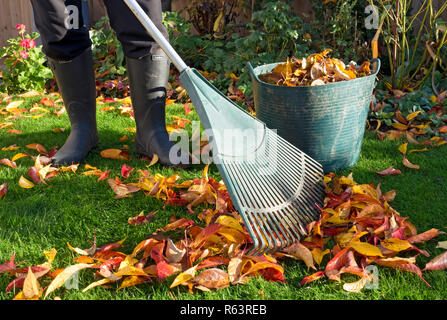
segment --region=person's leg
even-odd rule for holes
[[[185,165],[174,163],[170,160],[169,154],[173,145],[166,130],[165,108],[167,83],[168,83],[170,62],[167,56],[150,36],[142,25],[123,1],[104,0],[106,6],[111,25],[121,43],[126,57],[132,102],[137,130],[135,142],[136,152],[141,155],[152,157],[157,154],[160,163],[167,166],[180,167]],[[168,38],[168,33],[162,22],[161,0],[138,0],[139,4],[166,38]]]
[[[96,124],[96,90],[91,43],[87,29],[83,26],[81,0],[31,0],[36,25],[41,35],[44,51],[48,58],[49,64],[53,71],[71,123],[71,132],[64,145],[59,150],[53,158],[54,165],[69,165],[73,163],[78,163],[84,159],[92,148],[96,146],[98,139]],[[78,10],[79,21],[73,21],[67,18],[73,8]],[[72,26],[67,23],[73,22]]]

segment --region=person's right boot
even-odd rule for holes
[[[70,61],[66,62],[62,62],[49,58],[48,59],[56,79],[58,87],[71,123],[71,132],[65,143],[52,158],[54,166],[77,164],[81,162],[93,148],[97,146],[98,140],[98,135],[96,123],[96,87],[93,60],[91,49],[87,49],[82,54]]]

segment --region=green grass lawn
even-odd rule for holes
[[[146,169],[147,162],[137,159],[133,153],[133,134],[124,129],[135,126],[133,120],[114,111],[102,112],[98,107],[99,147],[89,155],[76,174],[64,173],[50,179],[48,185],[38,185],[32,189],[26,190],[19,187],[18,182],[21,175],[28,178],[27,171],[34,163],[29,157],[17,160],[18,169],[14,169],[0,165],[0,183],[9,183],[9,192],[0,202],[0,263],[8,260],[13,251],[16,255],[16,261],[26,260],[25,265],[39,264],[46,261],[42,251],[56,248],[58,253],[54,262],[54,268],[62,268],[75,263],[73,259],[76,255],[67,247],[67,241],[74,247],[88,248],[95,232],[99,246],[126,238],[124,252],[129,253],[145,236],[166,225],[172,215],[197,219],[182,207],[163,207],[164,203],[156,199],[147,197],[142,192],[136,193],[134,197],[117,200],[106,181],[97,182],[95,177],[82,175],[84,164],[87,163],[104,171],[111,169],[110,177],[120,176],[120,170],[123,162],[137,169]],[[49,297],[59,296],[63,299],[171,299],[170,290],[176,299],[374,299],[447,299],[447,275],[445,271],[434,271],[424,272],[424,277],[433,287],[428,286],[416,275],[379,266],[379,287],[375,290],[364,289],[359,294],[347,293],[342,289],[343,284],[323,279],[304,287],[298,285],[303,277],[310,274],[302,261],[283,261],[287,283],[271,283],[255,277],[246,285],[239,285],[208,293],[198,291],[192,295],[182,286],[169,290],[173,277],[161,283],[145,284],[117,291],[116,287],[108,288],[95,288],[84,294],[80,291],[94,280],[93,271],[81,271],[79,290],[59,289]],[[391,204],[402,216],[408,216],[420,233],[434,227],[447,231],[447,145],[422,153],[409,154],[410,161],[421,166],[420,170],[408,169],[401,164],[402,156],[397,149],[401,141],[379,141],[375,134],[366,132],[359,163],[355,167],[336,173],[346,175],[352,172],[357,183],[380,183],[382,191],[397,190],[397,197]],[[50,150],[54,145],[62,146],[69,132],[69,122],[66,114],[60,117],[49,115],[39,119],[25,118],[14,120],[14,128],[23,131],[18,135],[7,133],[7,129],[0,130],[0,148],[16,144],[22,148],[16,151],[0,151],[0,158],[11,158],[19,152],[33,152],[24,146],[30,143],[40,143]],[[129,144],[132,159],[126,162],[101,158],[99,151],[110,148],[121,148],[123,144]],[[436,249],[436,241],[447,240],[447,236],[443,235],[434,240],[417,246],[430,252],[432,257],[418,256],[417,263],[422,269],[431,258],[441,253],[443,249]],[[139,226],[130,226],[126,220],[144,211],[148,213],[154,210],[159,210],[153,222]],[[14,293],[5,294],[5,288],[12,279],[6,274],[0,274],[0,299],[13,299]],[[180,171],[182,179],[200,178],[203,166],[197,166],[191,169]],[[403,171],[399,176],[380,177],[373,172],[386,169],[390,166]],[[174,174],[176,170],[163,168],[157,164],[148,169],[151,174],[160,173],[164,175]],[[168,116],[173,115],[184,116],[183,105],[169,105],[167,109]],[[29,107],[41,98],[30,98],[21,107]],[[356,281],[357,276],[343,275],[343,282]],[[217,179],[218,173],[216,167],[210,167],[210,174]],[[191,120],[198,120],[197,114],[193,111],[186,117]],[[139,175],[135,169],[129,180],[136,181]],[[53,128],[67,128],[64,133],[54,133]],[[130,140],[123,142],[118,140],[127,134]],[[0,123],[5,122],[5,116],[0,116]]]

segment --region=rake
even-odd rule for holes
[[[188,93],[202,123],[211,145],[213,159],[225,184],[234,206],[241,216],[253,242],[247,254],[256,255],[274,252],[291,245],[307,235],[306,226],[319,217],[320,212],[318,206],[322,207],[324,197],[323,170],[320,164],[278,135],[263,123],[248,113],[214,87],[196,69],[188,67],[135,0],[123,0],[128,6],[152,37],[160,46],[180,73],[180,80]]]

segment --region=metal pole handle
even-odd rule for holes
[[[134,0],[123,0],[155,41],[159,44],[162,49],[167,55],[171,61],[180,72],[184,71],[188,67],[183,60],[177,53],[166,38],[163,35],[151,20],[138,3]]]

